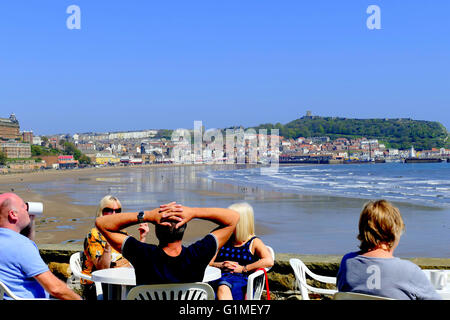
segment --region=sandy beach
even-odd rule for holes
[[[36,220],[36,243],[43,244],[52,244],[74,242],[78,242],[85,237],[88,231],[94,226],[95,214],[98,205],[74,203],[74,190],[55,190],[45,193],[37,192],[33,186],[37,184],[50,184],[55,181],[70,180],[70,184],[101,183],[105,181],[104,175],[110,173],[123,173],[135,170],[156,170],[178,167],[184,167],[184,165],[146,165],[137,167],[112,167],[90,168],[67,170],[50,170],[35,172],[0,175],[0,193],[9,192],[14,192],[27,201],[35,201],[44,203],[44,214]],[[213,223],[200,220],[194,220],[189,223],[185,236],[185,241],[190,242],[204,235],[217,226]],[[228,193],[221,194],[216,192],[209,193],[203,189],[198,191],[205,196],[216,195],[234,196],[234,194]],[[153,226],[150,226],[150,232],[146,242],[152,243],[156,242],[153,232]],[[130,234],[136,236],[138,235],[137,227],[131,226],[127,230]],[[124,211],[131,211],[124,205],[125,199],[118,198],[122,203]],[[264,228],[258,228],[258,232],[264,232]],[[172,200],[180,202],[177,198]],[[154,209],[146,207],[144,209]]]

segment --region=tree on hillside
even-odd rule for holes
[[[38,156],[57,155],[59,154],[59,151],[55,149],[41,146],[37,145],[31,145],[31,153],[33,157]]]
[[[78,160],[80,164],[91,164],[91,159],[87,156],[84,154],[82,154]]]
[[[7,161],[7,157],[6,154],[0,151],[0,165],[5,165]]]
[[[44,136],[41,138],[42,142],[42,146],[48,146],[49,141],[48,137]]]
[[[257,130],[263,128],[267,129],[276,128],[280,130],[280,135],[288,139],[302,137],[329,136],[332,140],[341,137],[353,139],[363,137],[370,139],[377,139],[383,141],[393,148],[404,149],[409,149],[412,145],[418,150],[444,147],[450,144],[447,138],[448,134],[446,129],[439,122],[425,121],[421,121],[409,119],[354,119],[314,116],[316,117],[304,117],[290,122],[284,125],[279,123],[273,124],[264,124],[253,128]]]
[[[68,155],[73,155],[74,159],[79,161],[80,164],[89,164],[91,163],[91,159],[85,155],[72,143],[62,139],[59,143],[63,148],[63,154]]]

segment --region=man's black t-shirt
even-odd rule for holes
[[[180,255],[173,257],[169,256],[158,246],[141,242],[131,236],[126,239],[122,246],[122,255],[134,266],[136,277],[136,285],[171,283],[178,283],[201,282],[204,276],[204,272],[209,263],[215,255],[217,251],[217,240],[213,234],[209,234],[202,239],[194,243],[187,247],[183,246]]]

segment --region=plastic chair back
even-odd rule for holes
[[[167,284],[145,285],[137,286],[131,289],[127,296],[127,300],[154,300],[158,301],[167,300],[214,300],[215,296],[214,291],[208,283],[196,282],[194,283],[185,283]]]
[[[23,298],[19,297],[12,292],[4,283],[0,281],[0,300],[4,300],[4,296],[5,294],[14,300],[52,300],[54,299],[44,298]]]
[[[92,280],[91,276],[82,273],[81,260],[81,252],[77,252],[73,254],[72,254],[70,258],[70,268],[72,272],[73,275],[78,279],[82,278],[83,279],[87,280],[92,281]]]
[[[72,254],[70,258],[70,268],[72,272],[72,273],[76,279],[80,279],[81,278],[90,281],[92,281],[92,277],[81,272],[82,269],[81,264],[81,252],[77,252],[73,254]],[[100,282],[95,282],[97,300],[103,300],[103,290]]]
[[[264,288],[265,280],[265,275],[263,271],[262,270],[258,270],[249,275],[247,284],[246,299],[247,300],[260,300]],[[274,251],[270,246],[266,246],[269,250],[271,254],[274,261],[275,261],[275,255]],[[267,273],[271,268],[272,267],[270,267],[266,268],[265,269]]]
[[[359,293],[351,292],[336,292],[333,297],[334,300],[395,300],[395,299],[384,297]]]
[[[334,289],[325,289],[321,288],[313,287],[308,284],[306,280],[306,275],[317,281],[336,285],[336,277],[321,276],[314,273],[298,258],[291,258],[289,262],[294,271],[296,282],[300,290],[303,300],[309,300],[309,295],[308,290],[317,293],[322,294],[333,295],[338,291]]]
[[[14,294],[4,283],[0,281],[0,300],[4,300],[4,296],[5,294],[14,300],[26,300],[24,299],[19,297]]]

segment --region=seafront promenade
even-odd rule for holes
[[[325,276],[336,276],[342,256],[326,255],[307,255],[291,253],[279,253],[275,252],[275,264],[268,273],[270,295],[272,300],[283,300],[292,299],[301,300],[301,296],[295,284],[295,277],[292,269],[289,263],[289,259],[293,258],[297,258],[303,261],[310,270],[317,274]],[[70,281],[71,273],[69,262],[70,257],[73,253],[78,252],[83,250],[82,244],[38,244],[41,255],[53,273],[61,279],[66,282],[75,290],[79,290],[79,285]],[[404,258],[416,264],[423,269],[450,269],[450,259],[446,258]],[[329,297],[319,295],[315,296],[311,295],[311,299],[329,299]]]

